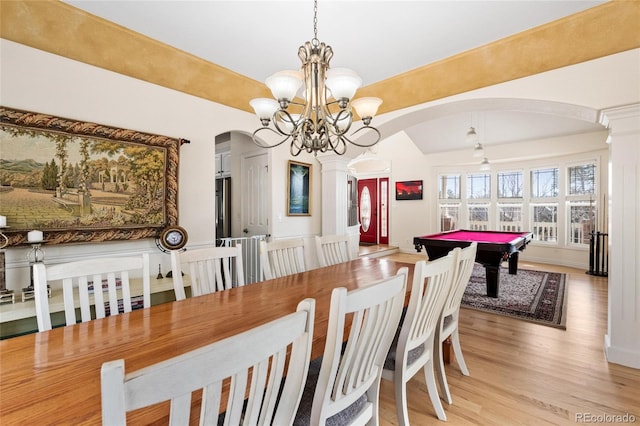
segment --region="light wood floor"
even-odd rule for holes
[[[530,263],[520,261],[519,267],[525,269],[551,270],[567,273],[569,290],[567,328],[563,330],[463,308],[460,314],[460,336],[464,356],[471,374],[468,378],[461,374],[455,361],[446,368],[453,400],[452,406],[443,402],[448,420],[445,424],[437,419],[428,397],[422,373],[417,375],[408,383],[408,402],[411,425],[540,425],[551,424],[560,425],[582,423],[576,416],[583,414],[582,420],[587,420],[587,416],[611,416],[628,414],[635,417],[635,422],[640,424],[640,370],[607,363],[602,345],[607,326],[607,278],[589,276],[582,270]],[[397,425],[392,384],[383,380],[381,390],[381,425]],[[394,254],[387,257],[412,261],[423,259],[420,255]],[[596,424],[616,423],[610,419]]]

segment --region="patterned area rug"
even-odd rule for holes
[[[568,292],[566,286],[566,274],[560,273],[524,270],[520,269],[516,275],[510,275],[507,268],[503,267],[500,271],[500,286],[498,299],[486,296],[486,287],[485,268],[475,263],[473,272],[462,301],[462,307],[470,308],[529,321],[553,327],[566,329],[566,301]]]

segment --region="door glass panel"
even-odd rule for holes
[[[369,228],[371,220],[371,200],[370,193],[366,185],[361,192],[360,205],[360,221],[364,232],[367,232]]]
[[[381,217],[380,223],[381,237],[387,237],[387,215],[388,217],[387,209],[388,181],[384,180],[381,180],[380,185],[380,192],[379,196],[380,200],[380,219]]]

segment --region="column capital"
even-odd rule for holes
[[[333,154],[326,154],[317,156],[317,160],[321,163],[322,167],[322,172],[332,171],[347,172],[348,170],[347,166],[351,158],[347,158]]]
[[[640,103],[636,103],[627,105],[604,109],[600,111],[599,123],[609,129],[611,135],[620,135],[638,133],[640,132]],[[607,141],[611,144],[611,139]]]

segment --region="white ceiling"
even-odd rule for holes
[[[564,0],[385,1],[320,0],[317,9],[317,38],[333,47],[332,67],[347,67],[356,71],[368,85],[404,72],[598,5],[604,1]],[[298,47],[313,37],[313,2],[309,0],[265,1],[217,1],[65,0],[71,5],[259,81],[280,70],[299,68]],[[546,114],[495,111],[472,114],[465,112],[431,120],[405,130],[425,153],[463,148],[465,132],[473,121],[485,145],[588,132],[602,128],[597,125]]]

